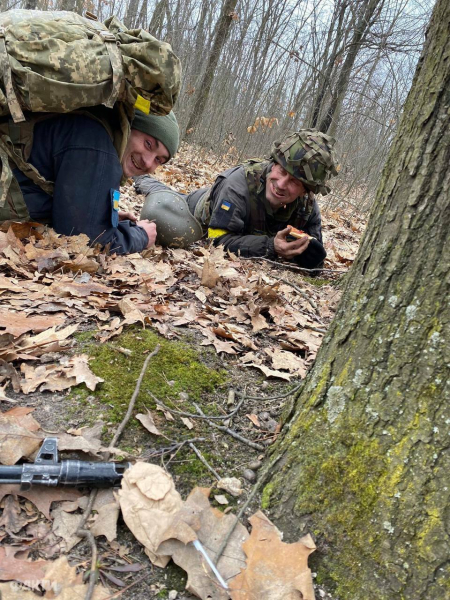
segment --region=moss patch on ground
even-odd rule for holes
[[[94,393],[77,387],[75,393],[79,406],[87,406],[86,398],[90,395],[101,401],[107,411],[107,417],[110,422],[119,422],[125,414],[146,357],[159,344],[161,349],[150,361],[143,379],[136,403],[136,411],[145,411],[145,407],[154,408],[156,403],[151,394],[166,404],[179,407],[183,410],[192,410],[192,403],[180,400],[181,391],[189,395],[189,401],[198,401],[204,393],[211,392],[226,381],[226,372],[222,369],[212,368],[206,365],[204,356],[183,342],[166,340],[151,330],[131,329],[108,344],[86,343],[82,350],[91,357],[90,367],[93,372],[105,380]],[[130,351],[129,355],[123,353],[123,349]]]

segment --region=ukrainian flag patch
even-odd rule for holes
[[[120,193],[118,190],[114,190],[113,193],[113,206],[114,210],[119,210]]]
[[[224,200],[222,203],[220,208],[226,211],[229,211],[231,207],[231,203],[227,201]]]

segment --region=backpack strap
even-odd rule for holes
[[[114,105],[118,98],[123,77],[122,56],[117,44],[117,41],[115,35],[109,31],[102,30],[98,32],[104,42],[109,55],[112,69],[112,91],[110,96],[104,104],[107,108],[113,108]]]
[[[5,28],[0,26],[0,68],[5,87],[7,101],[10,112],[14,122],[20,122],[25,121],[25,117],[18,101],[13,85],[11,68],[9,58],[6,47],[5,38]]]

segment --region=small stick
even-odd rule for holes
[[[316,312],[318,309],[317,305],[308,294],[295,284],[286,279],[282,278],[278,278],[279,280],[280,281],[290,286],[298,292],[303,298],[307,300],[307,301]]]
[[[240,256],[239,259],[242,260],[263,261],[278,267],[279,268],[283,268],[294,271],[299,272],[323,272],[343,274],[348,272],[348,270],[337,270],[325,268],[321,268],[309,269],[299,267],[295,265],[284,263],[280,263],[276,261],[271,260],[264,257],[244,257]]]
[[[122,433],[130,418],[138,395],[139,393],[143,378],[145,374],[149,361],[158,353],[160,349],[159,343],[155,348],[146,358],[143,365],[141,372],[137,381],[136,386],[131,399],[129,405],[127,412],[123,420],[117,430],[109,446],[115,447],[117,441]],[[109,459],[109,456],[106,458]]]
[[[183,416],[200,419],[211,420],[221,420],[223,421],[229,419],[235,415],[239,411],[246,398],[244,394],[241,400],[236,407],[231,413],[225,415],[219,416],[208,416],[202,413],[201,415],[197,414],[194,414],[170,408],[163,403],[150,392],[149,393],[158,405],[169,412]]]
[[[257,450],[261,451],[265,451],[265,447],[257,443],[253,442],[242,436],[228,427],[222,426],[209,419],[195,403],[193,403],[195,407],[199,414],[205,418],[209,424],[222,431],[228,434],[234,438],[251,447]]]
[[[97,578],[97,549],[94,537],[90,531],[84,528],[93,506],[97,494],[97,490],[91,490],[88,504],[82,516],[81,522],[77,530],[76,535],[87,538],[91,546],[92,555],[88,589],[85,596],[85,600],[91,600],[94,590]],[[116,443],[126,426],[131,416],[142,382],[144,376],[150,359],[158,353],[160,349],[159,343],[152,352],[146,357],[129,404],[128,409],[111,442],[109,447],[115,447]],[[106,460],[109,460],[111,454],[108,450],[106,453]]]
[[[209,470],[214,476],[217,480],[221,479],[220,475],[215,471],[213,467],[211,467],[201,453],[192,442],[189,442],[189,445],[191,448],[195,453],[199,459]]]

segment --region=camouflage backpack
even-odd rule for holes
[[[49,194],[53,188],[51,182],[46,182],[28,162],[23,148],[29,147],[35,122],[46,117],[45,113],[65,113],[90,107],[114,108],[114,120],[120,130],[115,145],[120,157],[127,140],[135,107],[146,113],[164,115],[170,112],[179,93],[181,82],[181,64],[168,43],[159,41],[144,30],[129,30],[114,16],[103,23],[98,23],[94,15],[83,17],[73,12],[55,11],[11,10],[0,14],[0,159],[2,164],[0,178],[0,219],[27,219],[27,210],[18,185],[12,174],[11,167],[17,167]]]
[[[112,17],[103,24],[96,21],[94,16],[87,18],[71,12],[13,10],[0,14],[0,66],[3,83],[0,87],[0,116],[11,115],[15,123],[25,120],[22,109],[34,112],[54,112],[63,113],[86,107],[101,105],[112,107],[116,101],[124,102],[131,110],[137,101],[137,107],[145,112],[165,115],[172,109],[180,88],[180,63],[169,44],[157,40],[144,30],[126,30],[124,26],[116,17]]]

